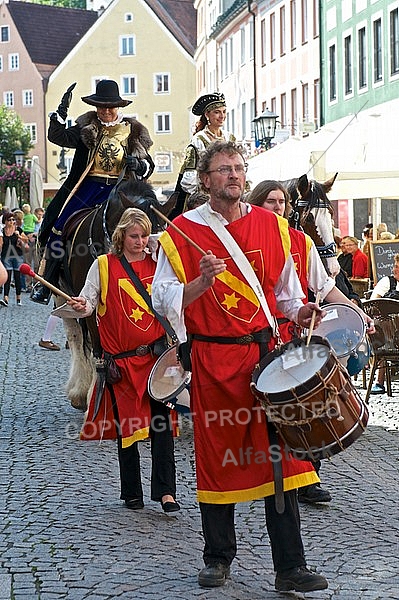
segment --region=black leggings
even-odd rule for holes
[[[7,270],[8,277],[6,282],[4,285],[4,296],[9,296],[9,293],[11,285],[12,278],[12,274],[14,274],[14,278],[16,294],[18,297],[21,293],[21,275],[19,270]]]

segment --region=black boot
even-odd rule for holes
[[[40,283],[37,283],[33,288],[30,296],[30,300],[37,303],[48,305],[50,301],[51,295],[51,290]]]
[[[56,286],[57,286],[62,259],[61,261],[59,258],[53,258],[51,257],[46,259],[45,270],[44,269],[43,279]],[[34,302],[47,305],[50,301],[52,291],[50,289],[38,282],[34,287],[29,298]]]

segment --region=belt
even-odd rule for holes
[[[153,353],[155,344],[161,340],[162,340],[164,336],[159,338],[149,345],[141,345],[132,350],[127,351],[112,355],[112,359],[119,359],[134,356],[144,356],[148,354]],[[104,356],[106,356],[107,352],[104,352]]]
[[[271,339],[271,328],[269,327],[259,331],[238,337],[227,337],[207,336],[199,334],[193,334],[191,339],[204,342],[209,342],[221,344],[230,344],[247,345],[253,343],[268,343]]]
[[[117,183],[118,177],[100,176],[89,175],[88,178],[89,176],[90,181],[101,183],[108,186],[113,186]]]

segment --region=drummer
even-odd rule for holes
[[[139,441],[150,437],[152,458],[151,499],[160,503],[164,513],[176,512],[181,508],[176,500],[176,482],[173,438],[169,412],[165,405],[150,398],[147,391],[147,383],[150,372],[160,354],[166,349],[165,331],[133,283],[123,265],[124,260],[128,262],[146,289],[150,290],[156,264],[147,246],[151,230],[151,222],[145,213],[135,208],[129,208],[123,214],[113,234],[111,252],[96,259],[88,272],[85,284],[79,296],[67,302],[84,317],[90,316],[96,309],[101,344],[104,351],[114,356],[122,353],[124,357],[114,358],[122,376],[121,381],[106,388],[98,418],[93,420],[94,403],[99,400],[95,388],[89,407],[88,416],[82,430],[81,439],[117,438],[121,485],[121,498],[128,509],[136,510],[144,507],[143,492],[140,470]]]
[[[235,503],[264,498],[267,524],[276,576],[275,590],[304,592],[325,589],[328,585],[326,578],[307,569],[300,529],[296,487],[319,481],[310,462],[297,460],[288,452],[272,458],[275,431],[268,432],[265,415],[250,391],[251,374],[262,352],[273,348],[272,332],[254,291],[246,282],[246,277],[230,258],[221,240],[221,233],[229,232],[249,259],[243,272],[255,271],[261,283],[259,287],[265,295],[272,314],[276,313],[276,303],[288,318],[307,328],[314,313],[316,328],[324,313],[315,303],[303,304],[301,290],[287,246],[287,224],[270,213],[244,203],[246,164],[241,150],[232,142],[216,141],[202,153],[197,167],[202,186],[210,195],[210,201],[175,218],[174,224],[198,245],[195,249],[171,226],[160,237],[161,248],[153,284],[154,307],[169,319],[181,341],[185,341],[185,328],[193,337],[191,354],[192,364],[191,396],[193,412],[197,487],[205,545],[203,553],[204,567],[198,574],[199,586],[208,588],[223,586],[230,574],[230,568],[237,551],[234,517]],[[216,235],[212,230],[215,219],[222,226]],[[202,257],[198,250],[198,246],[206,252]]]
[[[328,276],[315,246],[310,237],[304,233],[289,226],[289,232],[291,243],[291,252],[306,301],[308,294],[308,289],[312,291],[314,295],[320,293],[320,301],[331,303],[346,304],[355,309],[356,305],[336,287],[334,279]],[[288,192],[280,182],[272,180],[264,180],[257,185],[248,197],[248,202],[253,205],[260,206],[282,217],[288,218],[291,210],[290,198]],[[330,493],[321,487],[319,482],[299,489],[298,497],[300,502],[309,503],[328,502],[332,499]],[[294,332],[293,324],[288,322],[286,318],[279,325],[280,332],[284,342],[290,341]],[[356,308],[369,327],[368,332],[373,333],[372,319],[360,309]],[[319,460],[315,464],[316,470],[319,474],[321,464]],[[284,316],[280,314],[280,319]]]

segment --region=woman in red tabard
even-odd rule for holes
[[[129,509],[139,509],[144,507],[138,446],[140,440],[150,437],[152,457],[151,499],[161,503],[164,512],[171,512],[181,509],[175,499],[176,491],[173,437],[169,412],[165,405],[150,399],[147,390],[147,383],[150,372],[157,359],[155,346],[164,340],[165,331],[138,291],[121,263],[124,256],[150,294],[156,264],[147,248],[151,227],[151,223],[146,214],[139,209],[131,208],[124,212],[112,237],[113,247],[110,254],[100,256],[91,267],[80,295],[68,303],[86,317],[97,309],[98,325],[102,348],[111,355],[129,354],[115,359],[123,378],[107,390],[97,419],[93,422],[93,397],[81,435],[81,439],[98,439],[104,432],[104,437],[117,437],[121,482],[121,497]],[[116,421],[116,433],[112,426]]]

